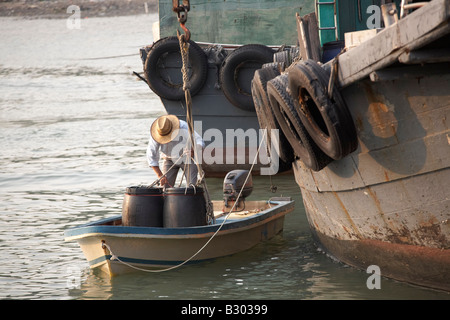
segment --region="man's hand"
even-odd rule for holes
[[[163,176],[163,174],[158,166],[152,166],[152,168],[156,174],[159,180],[160,177],[162,179],[159,182],[160,186],[164,186],[164,185],[168,184],[168,182],[166,176]]]
[[[160,186],[163,186],[167,184],[168,186],[168,182],[166,177],[164,175],[164,178],[163,176],[159,182]]]

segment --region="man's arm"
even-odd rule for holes
[[[151,166],[152,170],[153,169],[156,174],[158,178],[158,179],[163,176],[163,174],[159,167],[160,166]],[[160,180],[160,184],[161,186],[167,184],[167,178],[165,176]]]
[[[153,170],[159,179],[163,176],[163,174],[159,167],[159,154],[160,144],[159,144],[150,137],[146,153],[148,164]],[[162,186],[166,184],[168,179],[164,176],[160,181],[160,185]]]

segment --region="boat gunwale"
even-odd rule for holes
[[[130,238],[151,238],[170,239],[193,238],[198,238],[210,236],[219,229],[221,223],[217,223],[213,225],[198,226],[177,228],[143,227],[104,225],[106,223],[120,219],[121,215],[103,219],[71,228],[65,231],[65,241],[72,241],[94,236],[108,236]],[[239,219],[234,219],[224,223],[219,233],[222,234],[240,231],[254,227],[261,223],[265,223],[274,219],[281,215],[285,215],[294,209],[294,199],[287,201],[268,201],[267,204],[276,204],[276,206],[262,211],[261,213]]]
[[[449,22],[450,12],[450,6],[447,0],[433,0],[426,5],[409,14],[395,23],[383,29],[371,38],[367,40],[350,50],[344,52],[325,64],[325,69],[329,70],[334,63],[339,63],[339,70],[337,74],[336,80],[341,89],[342,89],[369,76],[371,72],[385,68],[397,62],[399,57],[404,53],[416,50],[450,32],[450,26]],[[417,32],[412,35],[410,31],[406,31],[408,36],[401,30],[408,30],[407,26],[416,25],[419,20],[426,20],[429,24],[425,24],[428,28],[423,32]],[[371,55],[369,59],[362,64],[355,64],[355,57],[363,56],[367,52],[378,52],[374,55]],[[380,47],[378,43],[385,43],[385,46]]]

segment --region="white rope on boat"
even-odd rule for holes
[[[214,222],[214,215],[212,211],[212,206],[204,177],[204,173],[198,159],[197,149],[195,145],[192,112],[192,101],[190,93],[190,88],[188,72],[188,59],[189,43],[183,37],[178,34],[178,37],[180,45],[180,51],[182,59],[183,88],[185,95],[187,113],[186,118],[188,124],[190,143],[190,148],[185,149],[187,153],[192,148],[194,152],[193,160],[198,169],[201,178],[199,184],[203,184],[205,188],[205,194],[207,198],[207,213],[212,215],[210,220]],[[266,129],[262,138],[256,154],[248,174],[235,201],[230,211],[225,217],[219,227],[215,232],[201,248],[189,258],[177,265],[163,269],[156,270],[139,268],[121,260],[118,256],[113,253],[109,245],[103,241],[102,246],[103,250],[105,247],[110,251],[112,261],[116,260],[127,266],[140,271],[155,273],[166,272],[178,268],[182,266],[191,260],[201,252],[211,242],[221,229],[234,209],[250,176],[267,133],[267,129]],[[156,180],[151,186],[159,182],[164,175]],[[180,157],[172,166],[172,167],[179,161]],[[185,171],[186,169],[186,162],[185,164]]]
[[[110,247],[106,242],[102,242],[102,248],[106,247],[109,251],[111,255],[110,261],[116,260],[125,265],[134,269],[141,271],[153,273],[159,273],[169,271],[178,268],[182,266],[191,260],[201,252],[211,242],[221,229],[234,209],[237,203],[250,176],[257,159],[260,149],[265,139],[267,133],[267,129],[266,129],[259,145],[257,153],[256,153],[250,169],[248,174],[232,207],[225,217],[216,231],[200,249],[190,257],[181,263],[177,265],[163,269],[145,269],[134,266],[128,263],[123,261],[116,255],[112,251]]]
[[[184,151],[180,156],[172,165],[167,171],[166,173],[165,173],[160,177],[156,179],[153,183],[148,186],[150,188],[159,183],[162,178],[166,176],[169,171],[182,159],[185,154],[187,155],[187,151]]]

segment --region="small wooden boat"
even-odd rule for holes
[[[249,249],[262,241],[269,239],[282,231],[285,215],[294,210],[294,201],[289,198],[272,198],[267,201],[245,201],[245,209],[239,208],[228,214],[223,201],[212,201],[214,209],[215,220],[213,224],[201,226],[171,228],[122,226],[122,216],[117,216],[86,224],[65,231],[65,241],[77,240],[92,270],[98,268],[112,276],[139,270],[158,272],[177,267],[179,265],[196,263],[237,253]]]

